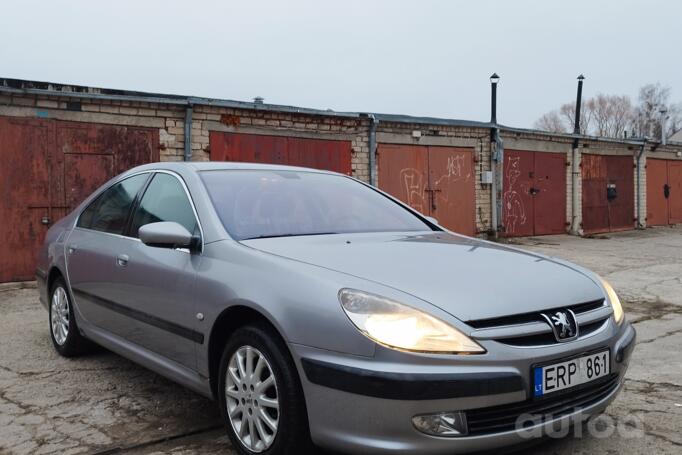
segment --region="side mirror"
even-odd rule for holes
[[[155,247],[176,248],[183,248],[190,247],[193,242],[192,234],[183,226],[176,222],[157,222],[142,226],[139,230],[139,238],[146,245]]]
[[[429,216],[425,216],[425,219],[432,223],[436,225],[439,225],[438,220],[436,218]]]

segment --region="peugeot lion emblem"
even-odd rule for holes
[[[573,340],[578,337],[578,327],[576,317],[573,311],[569,309],[565,310],[560,310],[550,314],[541,313],[542,316],[551,327],[555,337],[558,342],[564,342]]]

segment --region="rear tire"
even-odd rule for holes
[[[74,314],[73,304],[65,282],[63,278],[60,277],[55,280],[50,289],[49,318],[50,335],[55,349],[62,357],[74,357],[82,354],[88,351],[91,345],[89,341],[80,334]]]
[[[227,341],[221,360],[218,394],[221,413],[234,448],[242,455],[264,454],[270,455],[310,453],[311,446],[306,407],[300,382],[294,362],[284,344],[273,330],[262,323],[239,328]]]

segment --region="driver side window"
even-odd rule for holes
[[[138,237],[139,228],[147,224],[166,221],[176,222],[186,228],[190,233],[194,234],[198,226],[191,204],[181,183],[176,177],[163,173],[157,173],[147,188],[133,216],[130,233],[134,237]]]

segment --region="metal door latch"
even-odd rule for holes
[[[43,216],[41,219],[41,224],[46,225],[50,225],[51,223],[51,219],[47,216]]]

